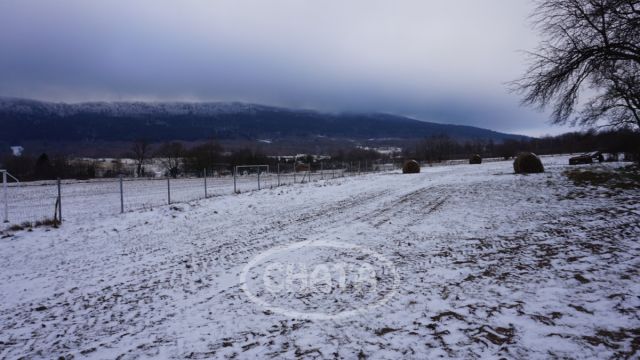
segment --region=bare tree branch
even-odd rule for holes
[[[536,10],[531,17],[545,39],[535,53],[528,54],[530,62],[528,72],[520,79],[512,82],[513,89],[523,95],[523,103],[529,105],[552,106],[553,123],[561,124],[569,122],[584,125],[593,125],[600,120],[609,119],[612,126],[633,124],[640,128],[639,108],[640,99],[640,0],[538,0]],[[586,102],[582,111],[575,111],[581,105],[579,99],[586,89],[596,90],[595,98]]]

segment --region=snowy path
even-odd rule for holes
[[[384,358],[483,357],[534,358],[564,357],[601,358],[638,356],[640,337],[640,286],[637,281],[640,264],[640,194],[633,190],[614,192],[603,188],[587,191],[574,187],[562,174],[566,158],[544,158],[548,173],[528,176],[513,176],[510,162],[428,168],[418,175],[384,174],[332,180],[222,197],[108,217],[88,223],[71,220],[55,231],[37,229],[0,240],[0,357],[54,358],[71,355],[81,358],[277,358]],[[251,302],[240,289],[239,273],[250,259],[265,250],[305,240],[329,240],[365,246],[391,259],[400,273],[400,286],[394,298],[382,307],[362,315],[338,320],[299,320],[272,313]]]

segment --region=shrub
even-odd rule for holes
[[[538,156],[533,153],[527,152],[522,152],[524,153],[519,153],[514,161],[513,165],[515,173],[521,174],[524,173],[540,173],[544,172],[544,167],[541,161]]]
[[[411,174],[420,173],[420,166],[418,162],[414,160],[410,160],[405,162],[402,169],[404,174]]]
[[[469,160],[469,164],[480,164],[482,163],[482,159],[480,155],[478,154],[474,154]]]

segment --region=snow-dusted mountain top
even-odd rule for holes
[[[275,107],[239,102],[146,102],[139,101],[131,102],[100,102],[66,103],[38,101],[34,100],[0,97],[0,111],[25,114],[42,113],[61,116],[68,116],[78,114],[99,114],[115,116],[150,115],[196,115],[200,116],[238,113],[249,114],[264,110],[277,111],[281,109]]]
[[[146,136],[153,141],[196,140],[214,136],[219,139],[252,139],[291,138],[297,139],[321,136],[345,139],[415,139],[444,134],[455,139],[490,139],[498,142],[507,139],[522,139],[519,135],[507,134],[477,127],[426,122],[399,115],[363,113],[333,113],[283,108],[236,102],[206,102],[200,103],[178,102],[92,102],[72,104],[10,98],[0,98],[0,122],[4,130],[0,133],[0,140],[19,145],[19,141],[88,141],[124,141]]]

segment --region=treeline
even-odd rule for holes
[[[407,158],[413,158],[420,161],[435,162],[457,159],[466,159],[477,153],[483,157],[499,157],[508,159],[523,151],[530,151],[540,155],[567,153],[578,153],[594,151],[599,151],[609,153],[627,153],[637,160],[640,155],[640,133],[630,130],[618,130],[616,131],[605,131],[599,132],[593,131],[568,133],[557,136],[548,136],[540,138],[525,139],[520,141],[510,140],[500,143],[495,143],[490,140],[486,141],[480,140],[461,142],[456,141],[444,135],[430,137],[418,142],[413,149],[405,149],[403,156]]]
[[[361,170],[374,170],[377,165],[391,162],[398,163],[405,159],[413,159],[426,162],[437,162],[456,159],[467,159],[476,154],[485,157],[511,158],[521,151],[530,151],[540,154],[577,153],[595,151],[632,154],[636,160],[640,159],[640,133],[628,130],[598,132],[593,131],[568,133],[563,135],[518,141],[510,140],[502,143],[480,140],[460,142],[443,135],[426,138],[405,149],[402,154],[382,154],[377,151],[359,148],[338,149],[322,157],[302,156],[295,158],[269,156],[258,148],[247,148],[225,151],[221,145],[212,140],[189,148],[180,142],[170,142],[154,146],[142,139],[132,143],[130,151],[122,155],[123,159],[132,159],[125,164],[122,159],[114,159],[106,163],[90,159],[73,159],[63,155],[27,154],[19,156],[7,155],[2,158],[0,166],[22,181],[47,180],[58,178],[87,179],[97,177],[135,176],[141,177],[161,175],[174,177],[183,176],[202,176],[204,168],[211,174],[230,174],[236,165],[269,165],[273,172],[279,165],[283,171],[290,171],[298,165],[311,170],[351,167]]]
[[[338,150],[333,154],[317,157],[306,155],[295,157],[277,157],[269,156],[258,148],[244,148],[226,151],[215,140],[191,147],[187,147],[181,142],[169,142],[159,145],[154,145],[144,140],[132,142],[131,149],[119,158],[100,161],[93,159],[78,159],[59,154],[51,155],[44,153],[37,155],[26,153],[17,157],[9,154],[0,159],[0,168],[5,168],[14,176],[23,181],[62,179],[76,179],[105,178],[121,176],[132,177],[152,177],[158,174],[171,177],[188,176],[202,176],[205,168],[209,175],[217,174],[221,175],[230,174],[236,165],[269,165],[273,172],[279,165],[282,171],[292,171],[296,165],[305,165],[301,168],[313,170],[340,168],[350,163],[362,170],[373,167],[374,162],[384,161],[389,156],[384,156],[375,151],[356,148],[344,150]]]
[[[154,150],[148,149],[144,153],[135,149],[148,148],[145,142],[139,141],[133,144],[131,157],[135,159],[137,169],[141,169],[139,176],[145,176],[144,168],[152,157],[161,163],[166,176],[178,177],[182,175],[201,176],[204,168],[214,172],[230,174],[234,167],[240,165],[269,165],[273,172],[279,165],[283,171],[290,171],[297,165],[304,165],[306,169],[312,170],[337,168],[341,168],[350,163],[359,163],[360,169],[364,170],[365,166],[371,168],[375,162],[379,162],[387,160],[389,156],[382,155],[376,151],[357,148],[342,150],[338,149],[333,153],[319,157],[311,155],[304,155],[293,158],[289,156],[269,156],[259,148],[245,148],[226,151],[215,141],[208,142],[188,149],[181,142],[172,142],[166,143]]]
[[[201,173],[203,169],[226,168],[230,166],[229,161],[249,161],[256,156],[243,151],[224,156],[222,147],[215,142],[208,142],[188,149],[181,142],[170,142],[155,147],[142,139],[133,143],[130,151],[124,154],[119,158],[108,161],[100,161],[93,159],[76,159],[65,155],[57,154],[50,156],[46,152],[36,156],[28,153],[17,156],[6,154],[0,161],[0,168],[5,168],[14,176],[23,181],[48,180],[59,178],[64,179],[88,179],[98,177],[136,176],[141,177],[156,175],[150,171],[150,167],[160,168],[164,175],[176,177],[185,174]],[[133,162],[123,163],[124,158],[133,160]]]
[[[6,169],[9,173],[16,177],[21,181],[48,180],[59,178],[66,179],[66,178],[83,179],[96,177],[96,167],[92,164],[79,164],[71,162],[68,157],[61,155],[56,155],[52,157],[45,153],[41,153],[38,157],[31,154],[24,154],[19,156],[7,155],[2,159],[2,168]]]

